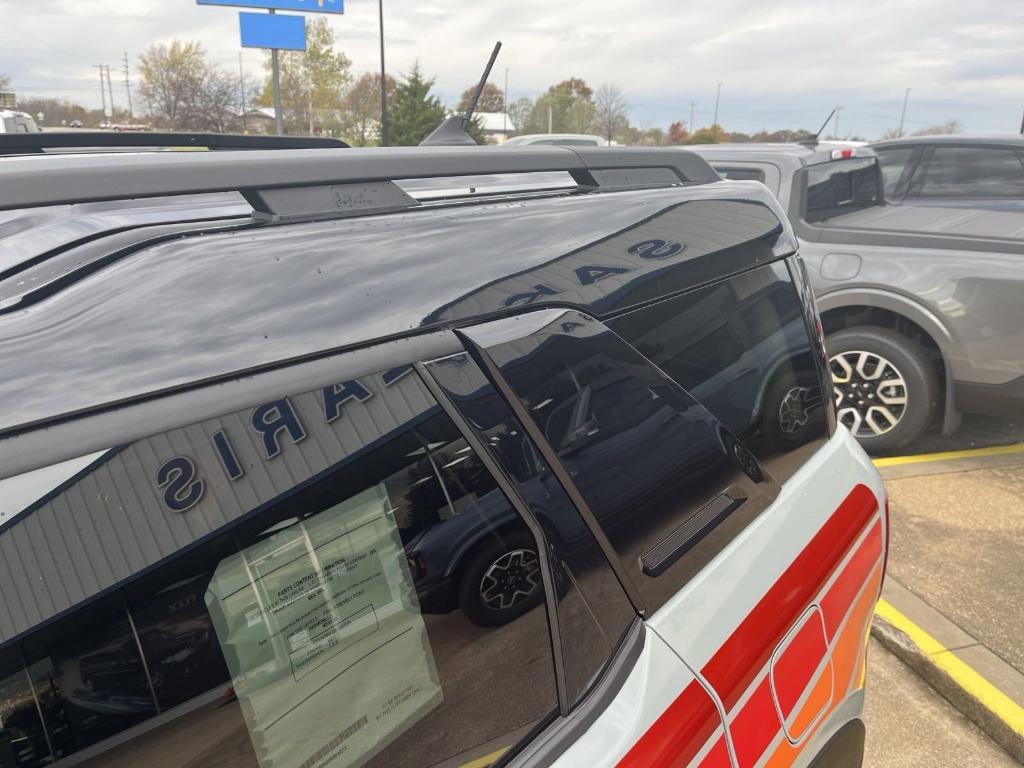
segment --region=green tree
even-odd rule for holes
[[[351,62],[343,52],[335,51],[335,36],[327,18],[319,17],[306,23],[306,51],[279,51],[282,115],[286,133],[311,133],[326,125],[341,128],[343,95],[351,79]],[[273,81],[269,51],[265,65],[268,73],[259,102],[262,106],[273,106]]]
[[[493,84],[488,82],[484,86],[481,96],[476,106],[476,112],[503,112],[505,108],[504,101],[505,95],[502,89]],[[476,91],[477,85],[472,85],[464,91],[456,108],[458,112],[464,113]]]
[[[544,133],[548,132],[561,133],[583,133],[589,131],[596,112],[592,90],[582,79],[573,77],[552,86],[542,95],[534,103],[525,127],[519,127],[521,133]]]
[[[346,92],[342,101],[342,135],[352,146],[363,146],[378,145],[380,138],[381,103],[380,80],[380,73],[363,73]],[[389,104],[393,103],[396,85],[394,78],[387,76],[387,96]]]
[[[700,128],[693,133],[688,142],[690,144],[708,144],[721,143],[726,140],[726,135],[723,129],[718,124],[712,124],[711,126]]]
[[[474,115],[466,129],[466,133],[479,145],[485,145],[490,143],[484,131],[482,122],[478,116]]]
[[[439,126],[446,116],[445,110],[439,99],[430,93],[435,80],[424,78],[417,61],[412,69],[396,87],[392,108],[389,111],[389,144],[396,146],[416,146],[430,133]]]
[[[526,128],[530,121],[530,116],[534,106],[532,100],[526,97],[522,97],[508,105],[509,119],[514,131],[518,133],[527,133]]]

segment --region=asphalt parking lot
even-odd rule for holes
[[[891,546],[887,580],[874,632],[886,645],[873,638],[869,663],[867,718],[868,734],[866,768],[1019,765],[1024,751],[1024,616],[1020,603],[1024,573],[1020,566],[1024,545],[1024,422],[967,416],[957,434],[945,437],[932,431],[898,457],[885,457],[875,461],[885,478],[890,500]]]

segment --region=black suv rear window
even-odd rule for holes
[[[853,211],[878,205],[882,200],[879,168],[876,158],[856,158],[809,166],[806,171],[806,202],[805,219],[809,222],[823,221]]]

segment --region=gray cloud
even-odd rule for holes
[[[904,88],[913,88],[907,124],[913,128],[956,117],[971,131],[1015,130],[1020,122],[1024,84],[1024,7],[994,0],[881,3],[728,0],[702,4],[663,0],[636,2],[582,0],[456,3],[449,0],[384,0],[389,70],[404,72],[418,59],[426,72],[437,77],[437,92],[450,103],[476,78],[495,38],[506,44],[494,74],[499,84],[509,67],[511,97],[536,95],[552,83],[575,74],[594,85],[610,81],[625,91],[634,123],[666,126],[671,120],[688,118],[690,101],[697,101],[697,124],[710,122],[716,82],[724,82],[719,122],[731,129],[818,127],[833,106],[842,104],[841,130],[872,137],[898,122]],[[177,37],[200,39],[215,60],[227,67],[238,66],[237,9],[197,6],[189,0],[133,3],[128,0],[45,0],[31,4],[15,0],[0,0],[0,71],[11,74],[20,93],[72,98],[94,107],[99,103],[98,78],[91,64],[103,62],[115,67],[126,50],[132,61],[147,44]],[[330,17],[340,45],[361,72],[378,67],[376,0],[349,0],[344,17]],[[264,59],[259,51],[245,50],[242,57],[248,71],[258,73]]]

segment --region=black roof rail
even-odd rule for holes
[[[78,131],[74,132],[46,131],[38,133],[22,133],[0,134],[0,155],[37,154],[52,149],[100,149],[142,147],[149,148],[193,148],[215,150],[345,148],[349,145],[339,139],[301,136],[258,135],[176,132]]]
[[[396,180],[440,177],[567,171],[581,190],[602,190],[674,184],[719,182],[722,178],[697,154],[674,148],[526,147],[410,147],[307,151],[289,150],[262,153],[218,152],[164,152],[128,154],[113,161],[107,155],[67,154],[36,162],[26,157],[0,160],[0,210],[75,203],[229,191],[241,192],[259,215],[275,217],[341,215],[412,206],[418,203],[392,183]]]

